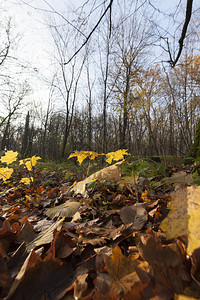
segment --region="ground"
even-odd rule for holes
[[[0,299],[35,299],[142,299],[199,299],[200,269],[198,235],[198,217],[195,213],[199,208],[199,188],[198,165],[194,165],[185,167],[180,160],[170,158],[166,164],[142,160],[126,163],[121,166],[104,169],[89,180],[84,191],[79,189],[85,187],[85,171],[84,166],[66,170],[64,165],[50,168],[50,164],[41,163],[39,167],[31,170],[34,180],[28,185],[19,182],[26,170],[19,167],[10,179],[0,185]],[[191,207],[196,201],[195,212]],[[174,220],[181,220],[181,224],[174,222]],[[79,181],[78,189],[74,181]],[[91,168],[90,175],[95,170]],[[181,298],[183,294],[187,298]],[[192,217],[193,223],[189,222]]]

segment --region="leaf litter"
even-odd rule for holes
[[[93,299],[137,299],[200,299],[200,239],[199,232],[200,218],[200,187],[195,185],[191,178],[182,172],[161,180],[157,185],[146,178],[133,176],[129,179],[121,180],[121,170],[116,164],[94,174],[70,188],[71,182],[67,182],[62,175],[45,171],[35,170],[35,180],[28,185],[19,180],[20,174],[14,174],[11,181],[5,182],[0,187],[0,300],[36,299],[40,300]]]

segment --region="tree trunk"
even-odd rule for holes
[[[199,156],[200,158],[200,118],[197,124],[196,130],[194,138],[194,141],[190,148],[189,152],[188,153],[185,157],[185,163],[191,163],[193,160],[198,158]]]

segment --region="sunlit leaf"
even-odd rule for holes
[[[36,165],[37,161],[37,160],[42,159],[38,156],[36,157],[35,155],[30,158],[28,158],[20,160],[20,165],[24,164],[25,166],[29,171],[33,169],[31,168],[34,167]]]
[[[166,232],[168,239],[174,238],[184,235],[186,235],[188,238],[187,254],[191,255],[194,250],[200,247],[200,233],[199,229],[200,219],[200,186],[192,186],[177,191],[171,195],[171,200],[169,205],[170,211],[166,218],[162,222],[160,226],[162,230]]]
[[[4,161],[7,165],[12,163],[12,162],[16,161],[18,154],[18,152],[8,151],[7,151],[3,157],[2,156],[0,160],[2,160],[0,161],[4,163]]]
[[[27,178],[29,177],[25,177],[21,179],[20,182],[21,183],[27,184],[27,185],[31,183],[32,181],[33,183],[33,177]]]
[[[42,158],[38,156],[33,155],[35,156],[32,156],[31,161],[32,167],[35,166],[38,160]]]
[[[4,181],[10,178],[11,174],[13,173],[13,169],[11,168],[5,167],[7,168],[0,168],[0,179],[4,179],[2,180]]]
[[[94,160],[98,155],[99,157],[99,154],[95,152],[91,151],[77,151],[74,153],[70,154],[69,158],[68,159],[72,158],[73,157],[77,157],[78,162],[81,164],[83,161],[84,160],[88,157],[90,160]]]
[[[130,155],[127,151],[127,149],[120,149],[122,150],[118,150],[114,152],[110,152],[106,154],[106,159],[107,157],[106,161],[110,164],[111,164],[113,160],[116,161],[118,161],[124,159],[124,155]]]

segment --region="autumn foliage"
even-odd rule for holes
[[[70,299],[113,299],[137,300],[148,299],[199,299],[200,266],[199,257],[200,250],[199,235],[200,187],[195,183],[192,175],[184,170],[178,171],[173,169],[173,173],[168,177],[160,176],[157,172],[157,177],[152,177],[152,173],[137,171],[136,163],[132,165],[132,170],[127,177],[126,170],[130,170],[130,163],[124,159],[128,151],[123,149],[105,155],[107,163],[114,163],[76,183],[76,173],[67,180],[62,172],[34,169],[39,157],[35,156],[17,162],[18,153],[9,151],[1,158],[1,162],[7,165],[1,169],[2,178],[0,188],[0,299],[8,300],[35,299],[61,300]],[[77,157],[80,165],[87,157],[92,160],[100,155],[89,151],[74,152],[70,157]]]

